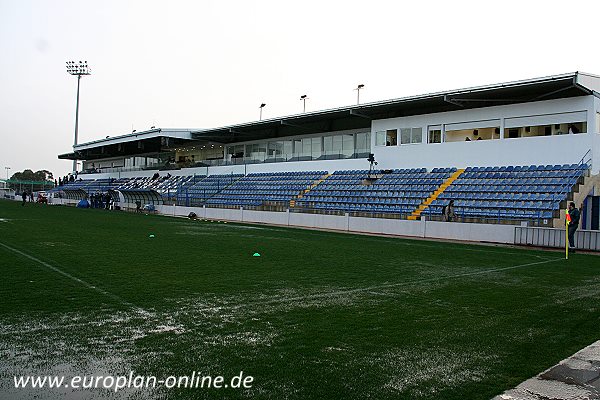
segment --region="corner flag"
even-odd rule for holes
[[[569,248],[568,231],[569,224],[571,223],[571,217],[569,213],[569,212],[568,208],[566,211],[566,222],[565,227],[566,225],[565,238],[565,257],[568,261]]]

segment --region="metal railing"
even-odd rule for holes
[[[561,190],[557,193],[561,198],[566,200],[569,193],[571,193],[573,185],[570,184],[575,178],[575,185],[579,177],[586,171],[579,168],[583,165],[586,165],[587,169],[591,169],[591,165],[592,159],[590,155],[592,149],[588,149],[588,150],[580,160],[577,164],[577,168],[571,172],[568,176],[568,180],[567,184],[563,186]],[[555,203],[555,204],[552,210],[555,211],[557,210],[560,211],[560,203]]]
[[[566,229],[556,228],[534,227],[525,227],[517,226],[515,229],[514,243],[520,245],[524,245],[555,248],[565,248],[566,233]],[[575,232],[574,243],[576,249],[598,251],[600,250],[600,231],[584,230],[579,230]]]

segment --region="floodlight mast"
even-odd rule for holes
[[[77,63],[74,61],[67,61],[66,63],[67,71],[70,75],[77,76],[77,86],[76,109],[75,129],[74,140],[74,148],[78,143],[78,118],[79,104],[80,82],[81,76],[91,74],[91,70],[88,65],[86,61],[80,61]],[[77,172],[77,160],[73,160],[73,172]]]
[[[365,85],[363,84],[359,84],[354,90],[358,91],[357,92],[357,105],[360,104],[360,90],[364,88]]]
[[[266,103],[261,103],[260,108],[259,106],[260,110],[259,120],[262,120],[262,115],[263,109],[266,105]]]
[[[303,113],[307,112],[306,111],[306,100],[308,99],[307,95],[302,95],[300,98],[301,101],[303,101]]]

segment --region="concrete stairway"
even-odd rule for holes
[[[459,169],[455,172],[443,183],[421,204],[411,214],[408,218],[410,220],[416,220],[420,219],[420,215],[430,206],[432,202],[438,198],[438,196],[446,190],[465,170],[463,169]]]
[[[320,179],[314,182],[306,189],[305,189],[299,194],[294,199],[290,200],[289,206],[290,208],[294,208],[296,203],[296,200],[300,199],[305,195],[308,193],[318,185],[332,175],[332,174],[329,173],[325,175]]]
[[[573,195],[573,201],[578,209],[589,194],[590,194],[595,187],[600,187],[600,174],[595,175],[584,176],[583,184],[576,185],[576,187],[572,193]],[[564,228],[565,224],[566,207],[562,207],[560,211],[559,218],[554,218],[552,226],[556,228]]]

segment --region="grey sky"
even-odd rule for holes
[[[61,176],[71,169],[71,162],[57,160],[57,154],[71,151],[74,126],[76,79],[66,73],[66,60],[88,60],[93,74],[81,80],[80,142],[146,129],[151,126],[205,128],[258,119],[260,102],[265,102],[264,119],[303,111],[299,95],[308,94],[307,111],[348,105],[356,102],[355,86],[362,82],[361,103],[449,89],[535,77],[580,70],[600,75],[600,57],[597,50],[599,1],[349,1],[100,1],[61,1],[0,0],[0,174],[5,177],[4,166],[11,166],[11,173],[25,169],[48,169]]]

